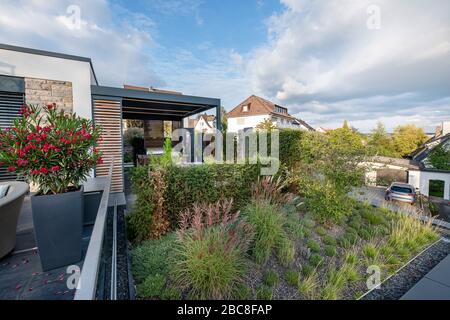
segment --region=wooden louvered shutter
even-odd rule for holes
[[[111,159],[114,158],[114,165],[113,169],[111,191],[114,192],[123,192],[123,174],[122,151],[121,106],[121,101],[105,100],[94,100],[94,119],[95,125],[101,126],[102,130],[102,140],[99,144],[99,149],[103,154],[104,163],[96,166],[96,176],[107,176],[111,162]]]
[[[20,107],[24,104],[25,100],[24,89],[24,79],[20,78],[5,76],[0,76],[0,129],[5,129],[11,126],[15,118],[19,117],[19,113]],[[16,180],[16,175],[7,171],[5,167],[0,166],[0,181],[12,180]]]

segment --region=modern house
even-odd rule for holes
[[[23,103],[44,105],[55,102],[61,109],[74,112],[80,116],[90,119],[102,126],[102,141],[98,148],[103,152],[105,163],[98,165],[95,172],[95,176],[107,176],[112,157],[115,160],[112,177],[112,192],[122,192],[124,184],[123,173],[123,156],[122,119],[132,119],[145,120],[146,144],[155,147],[162,147],[163,140],[158,135],[163,127],[163,121],[172,121],[172,128],[180,128],[189,117],[213,109],[216,113],[217,124],[220,130],[220,99],[184,95],[178,92],[165,91],[139,87],[127,86],[122,88],[102,86],[98,82],[92,61],[88,58],[8,45],[0,43],[0,128],[7,128],[19,114],[19,108]],[[11,176],[5,170],[0,168],[0,180],[10,180]]]
[[[274,104],[274,103],[260,97],[252,95],[235,107],[227,114],[228,124],[228,131],[233,132],[249,128],[256,128],[257,125],[267,120],[270,120],[274,126],[281,129],[286,128],[303,130],[314,131],[314,129],[304,121],[296,118],[289,114],[287,108]]]
[[[418,163],[420,167],[416,170],[409,170],[409,183],[413,185],[424,195],[433,195],[450,201],[450,171],[446,170],[440,170],[433,167],[429,160],[430,153],[438,146],[443,146],[446,150],[450,150],[450,121],[444,121],[441,125],[437,127],[435,135],[421,146],[409,155],[409,158]]]

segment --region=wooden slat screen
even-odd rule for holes
[[[5,129],[11,126],[15,118],[19,117],[19,112],[20,108],[24,103],[24,94],[20,93],[0,91],[0,129]],[[17,179],[16,175],[11,173],[7,171],[5,167],[0,166],[0,181],[13,180]]]
[[[111,185],[111,192],[123,192],[123,173],[122,152],[121,107],[120,101],[104,100],[94,100],[94,120],[95,124],[101,126],[102,130],[102,140],[99,144],[99,150],[103,152],[104,163],[96,166],[96,176],[108,176],[108,173],[112,158],[114,158],[114,164]]]

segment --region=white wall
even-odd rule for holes
[[[284,118],[284,121],[281,121],[282,117],[276,117],[274,118],[267,114],[268,115],[257,115],[244,117],[228,118],[228,131],[233,132],[237,132],[240,130],[247,128],[255,128],[259,124],[268,118],[272,118],[273,120],[272,122],[275,127],[282,129],[287,129],[285,128],[294,129],[299,129],[306,130],[308,129],[301,125],[293,125],[291,119]],[[244,124],[241,122],[244,121]]]
[[[268,115],[259,115],[243,117],[229,118],[228,119],[228,125],[227,130],[231,132],[237,132],[240,130],[247,128],[254,128],[260,123],[269,118],[271,117],[267,114]],[[244,123],[240,122],[244,120]]]
[[[446,173],[436,172],[423,171],[409,170],[409,183],[419,189],[420,193],[428,197],[429,187],[429,180],[441,180],[445,182],[444,199],[450,200],[450,172]]]
[[[0,74],[5,75],[53,80],[68,81],[72,83],[73,93],[73,111],[80,116],[91,119],[92,115],[91,94],[90,86],[92,81],[90,63],[82,61],[71,60],[59,58],[0,49]]]

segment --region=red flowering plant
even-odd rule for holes
[[[96,145],[100,137],[100,129],[94,126],[91,120],[81,118],[74,114],[65,114],[62,110],[58,110],[55,104],[50,104],[42,108],[31,105],[22,106],[20,112],[22,116],[14,120],[13,127],[0,131],[0,165],[6,166],[8,171],[14,172],[23,177],[29,182],[36,184],[39,189],[37,193],[42,195],[63,193],[78,189],[95,165],[102,163],[101,153],[97,150]]]

